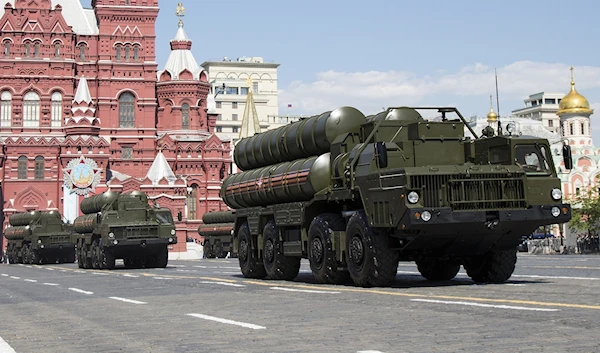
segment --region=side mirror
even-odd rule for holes
[[[182,221],[182,213],[180,210],[177,214],[177,217],[178,221]]]
[[[566,144],[563,144],[562,152],[563,156],[563,160],[565,167],[567,170],[571,170],[573,167],[572,154],[570,145]]]
[[[381,168],[387,168],[388,164],[388,160],[387,149],[384,142],[376,142],[375,145],[375,152],[377,157],[378,167]]]

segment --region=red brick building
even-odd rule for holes
[[[11,213],[28,210],[58,210],[71,222],[79,213],[78,204],[84,194],[103,192],[108,188],[120,191],[142,190],[158,203],[171,209],[175,218],[182,216],[177,225],[178,243],[174,251],[185,251],[185,237],[198,237],[196,230],[204,211],[226,209],[218,197],[221,181],[230,172],[230,142],[223,142],[214,133],[217,115],[208,113],[207,105],[209,86],[206,75],[198,65],[190,51],[192,43],[186,36],[181,19],[171,44],[171,54],[164,69],[159,70],[156,63],[155,22],[159,11],[158,0],[92,0],[92,9],[84,9],[79,0],[10,0],[0,11],[0,165],[0,203],[3,207],[4,229]],[[89,167],[90,175],[78,175],[71,172],[78,163]],[[167,51],[167,43],[158,43],[158,47]],[[3,240],[0,236],[0,249],[4,249]],[[178,8],[178,14],[183,16],[183,8]]]

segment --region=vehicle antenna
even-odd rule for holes
[[[502,127],[500,119],[499,99],[498,88],[498,80],[497,71],[495,68],[495,82],[496,90],[497,110],[498,117],[497,122],[497,127],[498,135],[501,136],[502,134]]]

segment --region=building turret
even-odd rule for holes
[[[65,122],[65,133],[67,136],[78,135],[87,135],[98,136],[100,131],[100,123],[95,117],[95,113],[96,111],[94,102],[93,102],[85,76],[80,76],[76,92],[72,104],[71,113],[72,111],[72,117],[67,118]]]
[[[573,72],[573,67],[571,67],[571,90],[561,100],[559,104],[559,109],[556,114],[560,117],[562,129],[562,136],[569,140],[569,143],[577,148],[588,146],[593,146],[590,122],[590,117],[593,111],[590,107],[588,100],[575,89],[575,84]]]

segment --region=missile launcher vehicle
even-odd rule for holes
[[[198,230],[198,234],[204,237],[203,248],[205,258],[225,258],[229,252],[231,257],[235,257],[236,255],[233,251],[232,233],[235,217],[231,211],[216,211],[205,213],[202,218],[204,224],[199,225]]]
[[[137,191],[122,193],[108,191],[102,194],[86,198],[80,203],[80,208],[84,215],[76,218],[73,225],[74,230],[77,234],[77,248],[78,264],[79,268],[114,269],[116,259],[123,259],[125,266],[134,268],[149,267],[166,267],[168,262],[168,245],[177,244],[175,227],[171,211],[166,208],[153,207],[149,205],[147,194]]]
[[[368,117],[352,107],[344,107],[240,140],[234,151],[234,161],[244,171],[228,176],[222,183],[221,198],[234,212],[233,239],[241,270],[245,277],[292,280],[298,275],[301,258],[307,258],[314,276],[319,283],[343,283],[350,279],[358,286],[388,286],[395,280],[399,261],[414,261],[422,275],[428,280],[451,280],[462,265],[474,282],[502,283],[510,278],[517,264],[516,249],[522,236],[530,233],[540,226],[567,222],[571,217],[571,206],[563,202],[560,181],[557,177],[549,143],[546,139],[509,134],[496,134],[493,127],[487,127],[480,138],[455,107],[391,108]],[[569,145],[562,149],[565,167],[570,170],[572,161]],[[426,120],[422,116],[421,111],[435,112],[438,119]],[[464,136],[466,127],[474,137]]]
[[[63,221],[59,212],[55,211],[30,211],[32,212],[16,213],[9,217],[9,225],[4,232],[4,236],[8,240],[6,255],[10,263],[38,264],[61,263],[75,263],[75,239],[72,235],[72,226]]]

